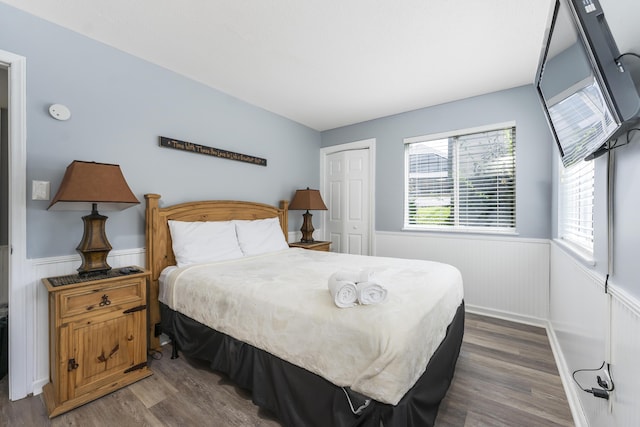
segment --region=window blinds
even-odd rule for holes
[[[594,161],[581,161],[567,168],[562,168],[559,195],[559,237],[565,240],[577,245],[593,254],[593,218],[594,196]]]
[[[494,231],[513,231],[515,227],[515,126],[501,129],[455,136],[447,138],[406,143],[405,148],[406,173],[405,180],[405,228],[428,229],[441,227],[473,230],[486,229]]]

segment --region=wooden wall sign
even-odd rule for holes
[[[263,158],[242,154],[210,147],[192,143],[168,138],[160,136],[160,146],[182,150],[207,155],[250,163],[263,166],[267,166],[267,160]]]

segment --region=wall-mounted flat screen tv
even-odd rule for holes
[[[640,97],[630,74],[619,62],[620,54],[608,26],[598,0],[556,0],[551,21],[536,80],[536,86],[552,133],[558,146],[563,164],[569,166],[581,160],[593,158],[606,151],[606,143],[624,132],[628,124],[638,118],[640,111]]]

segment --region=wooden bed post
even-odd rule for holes
[[[281,227],[283,231],[285,239],[285,240],[288,244],[288,209],[289,201],[287,200],[282,200],[281,199],[280,204],[279,208],[284,211],[283,212],[280,217]]]
[[[158,298],[159,290],[158,284],[159,270],[154,264],[155,247],[153,237],[154,229],[157,229],[158,212],[160,195],[156,194],[145,194],[146,204],[145,225],[146,268],[152,272],[147,294],[148,298],[148,321],[149,349],[160,350],[160,342],[158,336],[156,336],[156,324],[160,324],[160,310]]]

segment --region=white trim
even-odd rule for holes
[[[330,155],[338,152],[352,150],[369,149],[369,196],[370,200],[369,209],[369,241],[370,255],[376,255],[375,228],[375,186],[376,142],[376,138],[362,140],[326,147],[320,149],[320,192],[324,193],[326,189],[324,179],[326,175],[326,158]],[[323,211],[322,218],[323,230],[327,230],[327,216]]]
[[[33,267],[52,265],[58,265],[68,263],[79,264],[82,260],[79,254],[75,254],[71,255],[66,255],[42,258],[34,259],[31,262]],[[113,250],[109,252],[107,261],[114,269],[122,264],[119,260],[123,258],[123,257],[145,255],[145,248],[133,248],[131,249]],[[74,273],[71,270],[69,274]],[[144,267],[142,264],[140,267]]]
[[[570,374],[570,371],[554,329],[549,321],[547,323],[546,329],[549,341],[556,364],[572,415],[576,427],[588,427],[589,424],[585,416],[585,412],[581,404],[578,393]]]
[[[531,316],[522,315],[512,312],[510,312],[483,307],[467,304],[465,304],[465,311],[471,313],[480,315],[504,320],[522,324],[525,324],[538,327],[546,328],[548,324],[547,320],[542,318]]]
[[[575,264],[581,268],[584,273],[588,276],[604,291],[604,284],[606,280],[606,276],[603,275],[591,268],[587,268],[588,263],[587,260],[581,257],[573,250],[573,246],[568,245],[564,242],[559,239],[552,239],[550,242],[556,246],[560,250],[566,254]]]
[[[632,312],[636,316],[640,319],[640,301],[625,290],[617,286],[610,280],[608,288],[609,293],[613,299],[617,300],[621,305]]]
[[[560,247],[564,248],[565,252],[571,254],[572,256],[586,265],[595,266],[596,264],[595,260],[592,253],[590,253],[585,249],[580,246],[561,238],[555,238],[551,240]]]
[[[496,234],[492,235],[461,233],[456,233],[452,231],[442,232],[435,232],[431,230],[417,231],[376,231],[376,234],[380,235],[401,236],[424,237],[434,237],[448,239],[477,240],[484,241],[495,241],[532,243],[548,245],[549,243],[549,239],[537,238],[524,238],[517,235],[508,235]]]
[[[513,229],[484,227],[460,226],[455,227],[451,226],[425,225],[408,225],[401,228],[402,231],[419,232],[423,231],[432,232],[453,233],[470,234],[468,233],[477,234],[481,234],[515,236],[519,236],[519,234],[514,227]]]
[[[34,369],[33,316],[35,296],[27,276],[26,239],[26,58],[0,49],[0,63],[8,67],[9,121],[9,243],[11,250],[9,267],[9,400],[17,400],[32,392],[32,385]]]
[[[9,258],[9,245],[2,245],[0,248],[0,306],[4,303],[8,304],[9,300],[8,293],[8,282],[9,272],[8,268]]]

